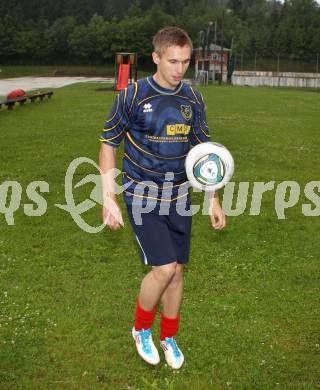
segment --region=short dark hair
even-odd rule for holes
[[[158,31],[153,38],[153,42],[154,50],[160,57],[169,46],[182,46],[189,45],[192,52],[193,45],[191,40],[187,32],[179,27],[173,26],[167,26]]]

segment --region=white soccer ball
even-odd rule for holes
[[[229,150],[219,143],[211,142],[205,142],[197,145],[190,150],[186,158],[185,163],[186,174],[191,185],[195,188],[211,192],[218,190],[227,184],[230,180],[234,171],[234,160]]]

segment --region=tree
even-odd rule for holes
[[[74,17],[64,17],[56,20],[50,28],[46,31],[45,35],[45,39],[48,49],[49,55],[56,60],[66,60],[70,59],[70,52],[69,37],[74,30],[76,26],[76,21]]]

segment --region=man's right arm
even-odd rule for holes
[[[133,86],[130,86],[116,95],[111,113],[105,123],[100,138],[101,144],[99,160],[100,160],[100,168],[102,176],[103,196],[104,203],[103,212],[103,220],[106,225],[112,229],[118,229],[123,223],[121,212],[116,200],[116,184],[114,178],[114,170],[116,167],[116,149],[120,144],[132,122],[132,113],[137,93],[138,85],[136,82]]]
[[[117,202],[116,197],[116,185],[114,177],[114,170],[116,167],[116,150],[117,148],[107,144],[102,143],[100,148],[99,159],[99,163],[102,182],[103,210],[103,220],[104,224],[113,230],[118,230],[122,224],[123,227],[123,220],[120,208]]]

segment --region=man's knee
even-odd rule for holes
[[[165,284],[169,283],[175,275],[175,273],[177,268],[177,264],[178,263],[174,262],[172,263],[160,266],[156,266],[152,268],[152,272],[154,273],[154,276],[160,283]]]
[[[183,279],[183,265],[181,264],[177,264],[174,275],[171,281],[171,283],[175,283],[176,284],[180,283]]]

